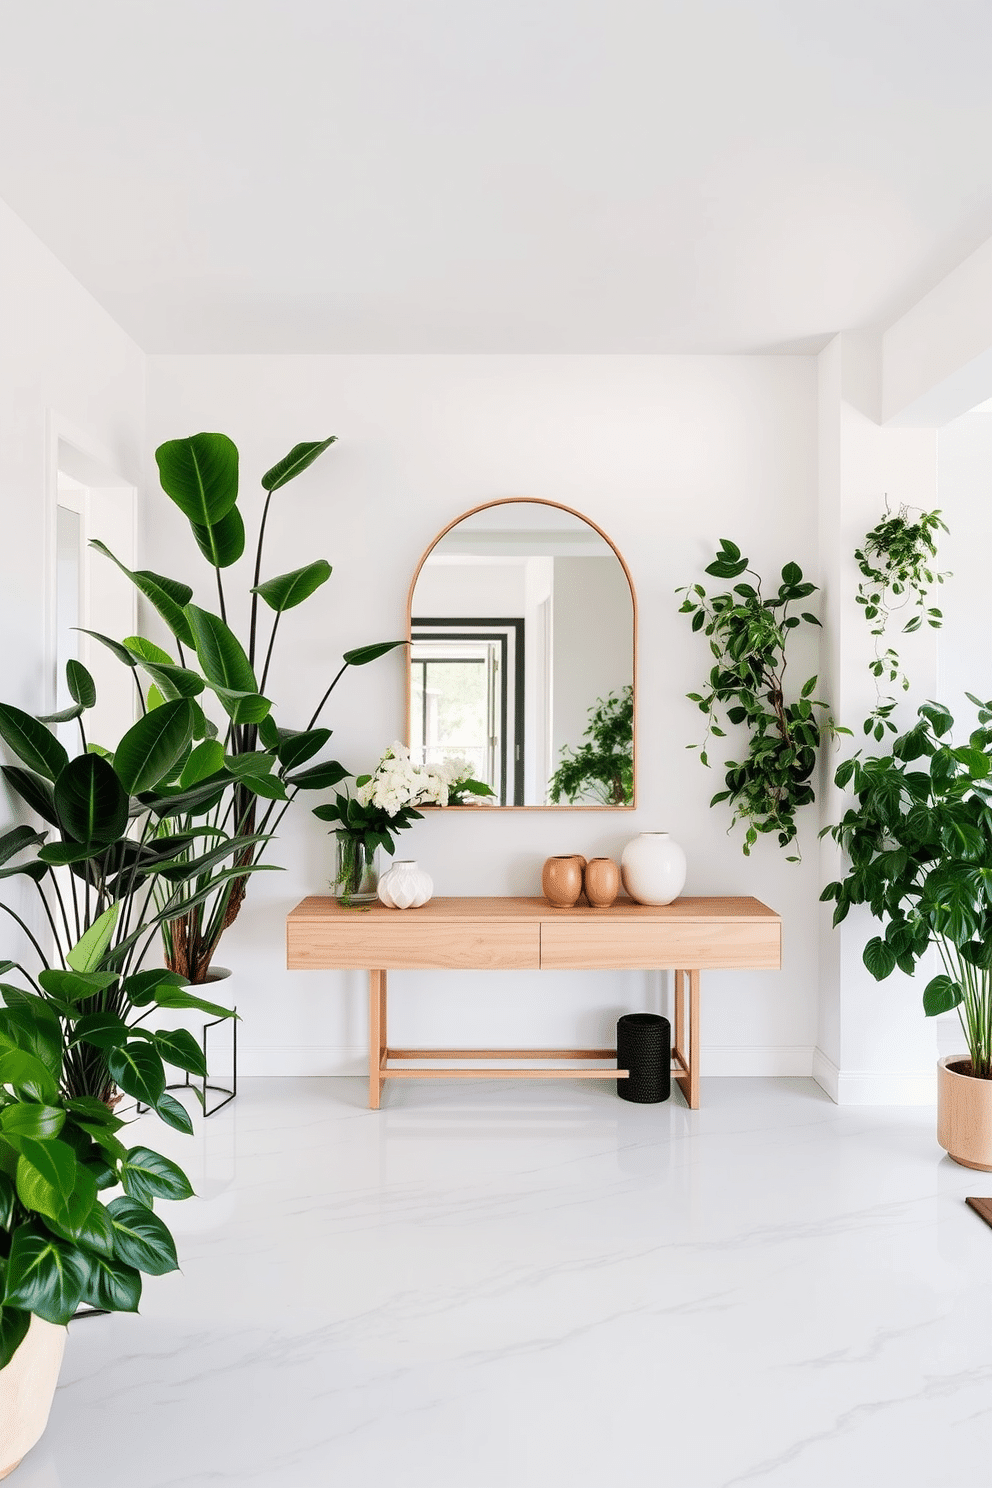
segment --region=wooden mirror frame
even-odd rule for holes
[[[468,801],[458,808],[485,811],[630,811],[636,809],[638,766],[637,730],[638,613],[636,592],[629,568],[613,540],[598,524],[581,512],[562,503],[535,497],[518,496],[501,498],[480,504],[462,513],[441,530],[424,551],[416,567],[408,592],[406,630],[407,651],[406,686],[405,739],[408,746],[411,738],[412,703],[412,686],[409,659],[412,636],[413,603],[416,586],[424,565],[439,542],[456,527],[469,518],[485,510],[511,505],[526,504],[553,508],[575,517],[593,530],[606,542],[617,558],[629,586],[632,611],[632,676],[633,716],[632,720],[633,762],[632,801],[624,806],[601,804],[576,805],[572,803],[492,806]],[[446,809],[424,805],[418,809],[425,811]]]

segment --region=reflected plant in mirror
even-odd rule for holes
[[[415,575],[410,597],[409,743],[413,760],[439,769],[456,756],[469,763],[474,780],[488,787],[497,806],[630,807],[634,802],[633,714],[634,710],[635,603],[629,575],[615,547],[595,525],[568,508],[530,498],[491,502],[452,523],[429,548]],[[461,804],[484,804],[470,793]]]

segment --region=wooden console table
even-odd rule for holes
[[[781,965],[781,917],[753,898],[685,898],[663,907],[642,906],[623,899],[606,909],[554,909],[542,898],[436,898],[417,910],[397,911],[379,905],[345,908],[331,898],[312,896],[298,904],[287,918],[287,966],[295,970],[370,969],[369,1105],[378,1109],[385,1080],[447,1078],[623,1078],[627,1072],[613,1068],[412,1069],[392,1063],[416,1060],[615,1060],[616,1049],[400,1049],[387,1045],[387,971],[405,969],[577,970],[602,969],[673,969],[676,975],[672,1073],[692,1110],[699,1106],[700,972],[709,969],[779,969]],[[684,1003],[688,985],[688,1024]]]

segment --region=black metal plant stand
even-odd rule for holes
[[[230,1017],[223,1017],[206,1022],[203,1027],[201,1042],[205,1066],[209,1071],[208,1040],[208,1030],[220,1024],[230,1022],[232,1030],[232,1084],[229,1088],[209,1083],[206,1076],[194,1081],[187,1071],[183,1080],[166,1085],[167,1090],[195,1089],[199,1086],[201,1103],[205,1118],[214,1115],[233,1100],[237,1093],[237,1011],[235,1006]],[[208,1108],[207,1098],[207,1091],[226,1097]],[[137,1109],[141,1115],[150,1108],[138,1102]]]

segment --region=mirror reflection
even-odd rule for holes
[[[595,527],[568,509],[542,502],[517,500],[493,504],[469,514],[441,536],[422,563],[410,598],[410,751],[415,760],[435,764],[456,756],[469,761],[477,779],[492,787],[491,803],[506,806],[629,806],[633,804],[633,719],[634,607],[630,582],[615,550]]]

